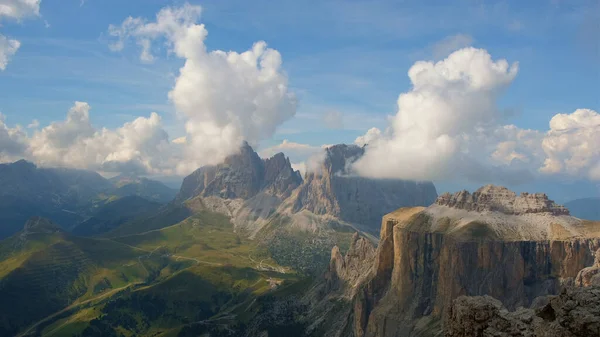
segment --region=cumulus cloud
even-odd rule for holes
[[[162,9],[151,22],[143,18],[128,18],[119,26],[111,25],[108,32],[117,39],[110,47],[114,50],[122,50],[130,39],[141,47],[140,60],[150,62],[154,59],[153,50],[155,41],[160,40],[166,42],[169,52],[186,61],[180,70],[173,89],[169,93],[169,97],[185,120],[186,134],[184,148],[186,161],[179,164],[179,171],[191,170],[203,164],[213,164],[238,150],[244,140],[256,147],[261,140],[271,137],[278,126],[296,114],[296,97],[289,91],[287,77],[282,68],[282,60],[279,52],[268,47],[264,41],[257,42],[248,50],[242,52],[214,50],[209,52],[204,43],[208,33],[204,25],[198,23],[202,8],[187,3],[180,7],[167,7]]]
[[[579,109],[570,114],[558,114],[553,117],[549,123],[550,129],[545,136],[542,143],[543,150],[546,155],[545,163],[540,169],[541,172],[550,174],[563,173],[575,176],[586,177],[595,180],[600,180],[600,114],[594,110],[586,109]]]
[[[376,143],[381,137],[381,130],[375,127],[374,127],[370,129],[364,134],[365,135],[360,136],[355,139],[354,143],[359,146],[363,146],[372,143]]]
[[[161,125],[161,119],[155,112],[148,117],[139,117],[114,130],[103,128],[98,130],[91,125],[89,117],[90,105],[84,102],[76,102],[68,112],[65,121],[54,122],[38,131],[28,140],[25,156],[42,165],[49,166],[64,166],[110,172],[135,172],[149,174],[173,174],[176,160],[178,160],[176,148],[169,143],[168,136]]]
[[[20,126],[18,126],[11,128],[6,125],[4,116],[0,112],[0,161],[10,161],[21,158],[27,146],[27,136]]]
[[[340,111],[336,110],[331,110],[326,112],[323,116],[323,121],[326,127],[330,128],[331,129],[340,129],[344,127],[344,117],[342,113]]]
[[[37,119],[33,119],[31,123],[26,127],[33,129],[34,129],[38,128],[40,124],[38,120]]]
[[[5,17],[21,20],[21,19],[32,16],[39,16],[40,12],[39,14],[41,0],[0,0],[0,18]]]
[[[270,157],[280,152],[285,153],[290,159],[290,161],[295,162],[302,161],[311,156],[317,152],[322,151],[326,145],[320,146],[312,146],[312,145],[294,142],[284,139],[281,143],[264,149],[259,152],[260,156],[264,158]]]
[[[7,38],[4,35],[0,34],[0,70],[4,71],[9,62],[11,58],[17,51],[20,47],[20,42],[16,40]]]
[[[27,17],[34,16],[39,16],[40,0],[0,0],[0,21],[5,18],[20,20]],[[17,51],[21,45],[18,40],[12,39],[0,34],[0,71],[4,71],[12,57]]]
[[[463,34],[458,34],[449,36],[440,41],[439,41],[432,46],[432,52],[434,59],[438,60],[445,57],[451,53],[458,50],[472,45],[474,41],[473,37],[469,35]]]
[[[503,113],[497,108],[497,98],[514,79],[518,71],[518,63],[509,64],[506,60],[494,61],[486,50],[471,48],[465,48],[452,53],[445,59],[436,63],[420,61],[415,63],[409,70],[408,74],[413,87],[409,92],[401,94],[398,99],[398,112],[391,120],[391,124],[385,132],[371,129],[363,138],[356,139],[358,143],[368,143],[365,155],[355,163],[355,168],[359,174],[370,177],[381,178],[400,178],[421,180],[454,178],[457,174],[466,175],[468,179],[478,180],[486,178],[485,164],[478,162],[484,151],[489,150],[490,145],[477,139],[496,129]]]

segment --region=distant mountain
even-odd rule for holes
[[[584,198],[582,199],[578,199],[567,202],[565,205],[571,212],[572,215],[582,219],[593,220],[600,220],[600,198]]]
[[[163,203],[171,202],[177,194],[177,190],[168,187],[161,182],[131,174],[121,174],[108,180],[117,188],[110,193],[119,197],[136,195],[147,199]]]
[[[37,167],[34,163],[22,160],[12,163],[0,164],[0,239],[7,237],[20,230],[24,222],[32,216],[42,216],[50,219],[66,229],[70,229],[93,216],[104,204],[126,196],[136,195],[160,203],[167,203],[175,197],[176,191],[159,182],[148,179],[129,175],[125,175],[114,178],[110,181],[95,172],[77,169]],[[125,218],[135,212],[135,208],[126,212]],[[115,214],[117,219],[121,215]]]
[[[30,216],[42,216],[47,217],[67,228],[75,224],[84,218],[83,214],[98,195],[110,191],[112,185],[105,179],[97,173],[83,170],[60,168],[38,168],[33,164],[24,160],[8,164],[0,164],[0,239],[17,232]]]
[[[153,212],[160,208],[162,204],[157,202],[151,201],[136,195],[129,195],[104,204],[93,211],[93,215],[88,219],[79,224],[73,228],[72,233],[77,235],[88,236],[96,235],[108,232],[116,228],[125,223],[143,215]]]

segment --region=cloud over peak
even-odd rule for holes
[[[395,178],[425,180],[459,180],[475,182],[497,182],[513,184],[534,179],[535,173],[558,174],[600,180],[600,151],[597,146],[600,142],[600,115],[593,110],[579,109],[570,114],[556,114],[550,122],[550,130],[545,133],[502,124],[503,114],[497,103],[498,98],[513,81],[518,73],[518,63],[509,64],[506,60],[493,60],[486,50],[469,47],[454,52],[445,59],[436,63],[421,61],[415,63],[408,72],[412,85],[411,91],[399,95],[398,110],[385,131],[373,128],[355,140],[358,145],[368,144],[365,155],[355,165],[355,170],[361,175],[377,178]]]
[[[363,138],[356,139],[360,143],[369,143],[365,154],[355,165],[355,169],[362,175],[380,178],[430,179],[442,177],[449,178],[461,166],[474,155],[468,151],[468,145],[478,134],[477,130],[488,127],[497,119],[501,113],[496,105],[498,97],[517,75],[518,63],[509,64],[506,60],[494,61],[486,50],[472,48],[464,48],[452,53],[445,59],[436,63],[423,61],[416,62],[407,72],[412,84],[412,89],[408,92],[400,94],[397,102],[398,110],[386,132],[371,129]]]
[[[187,3],[180,7],[164,7],[152,22],[142,18],[128,18],[119,26],[111,25],[108,32],[118,40],[110,46],[115,50],[122,50],[128,40],[133,39],[142,49],[140,56],[141,61],[153,61],[152,48],[154,41],[163,40],[171,52],[185,61],[171,90],[168,95],[180,115],[184,118],[186,134],[184,151],[189,171],[202,164],[213,164],[220,161],[226,156],[235,152],[244,140],[255,146],[261,141],[271,137],[278,126],[296,114],[296,96],[289,91],[287,76],[282,68],[282,60],[279,51],[267,47],[264,41],[257,42],[248,50],[241,52],[216,50],[208,51],[204,43],[208,33],[204,25],[198,23],[202,8]]]

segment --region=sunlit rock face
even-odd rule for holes
[[[510,310],[529,305],[540,296],[559,294],[562,288],[578,283],[589,283],[595,270],[585,268],[594,265],[595,253],[600,247],[600,223],[581,220],[567,215],[568,211],[540,194],[525,194],[518,196],[502,187],[487,186],[470,196],[441,196],[435,204],[428,207],[402,208],[383,217],[379,244],[371,265],[370,275],[362,284],[356,285],[352,302],[353,332],[355,336],[383,337],[402,336],[432,336],[441,332],[444,315],[455,299],[461,296],[490,296],[498,300],[500,304]]]

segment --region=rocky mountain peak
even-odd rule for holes
[[[377,234],[382,216],[400,207],[419,206],[427,206],[434,202],[437,195],[434,185],[430,182],[422,182],[394,179],[371,179],[358,176],[351,171],[351,164],[360,158],[364,153],[364,148],[354,145],[338,144],[327,148],[320,172],[309,173],[297,194],[294,197],[292,212],[298,212],[306,210],[319,215],[325,214],[334,216],[342,220],[362,226],[361,229]]]
[[[177,200],[183,201],[196,196],[215,196],[225,199],[249,199],[264,191],[277,195],[289,195],[290,192],[301,184],[302,180],[299,172],[293,170],[289,161],[281,152],[271,158],[263,160],[259,156],[248,143],[244,142],[237,153],[229,156],[220,164],[212,166],[203,166],[185,178],[178,196]]]
[[[553,215],[569,215],[569,210],[549,199],[547,195],[542,193],[522,193],[519,195],[503,186],[487,185],[480,188],[472,194],[465,190],[453,194],[445,193],[439,196],[435,203],[438,205],[471,211],[482,212],[490,211],[499,212],[506,214],[517,215],[532,213],[549,213]]]
[[[340,144],[339,144],[328,147],[326,150],[325,165],[330,173],[334,174],[336,173],[349,174],[349,168],[350,164],[354,162],[361,157],[364,153],[364,148],[354,145]]]

